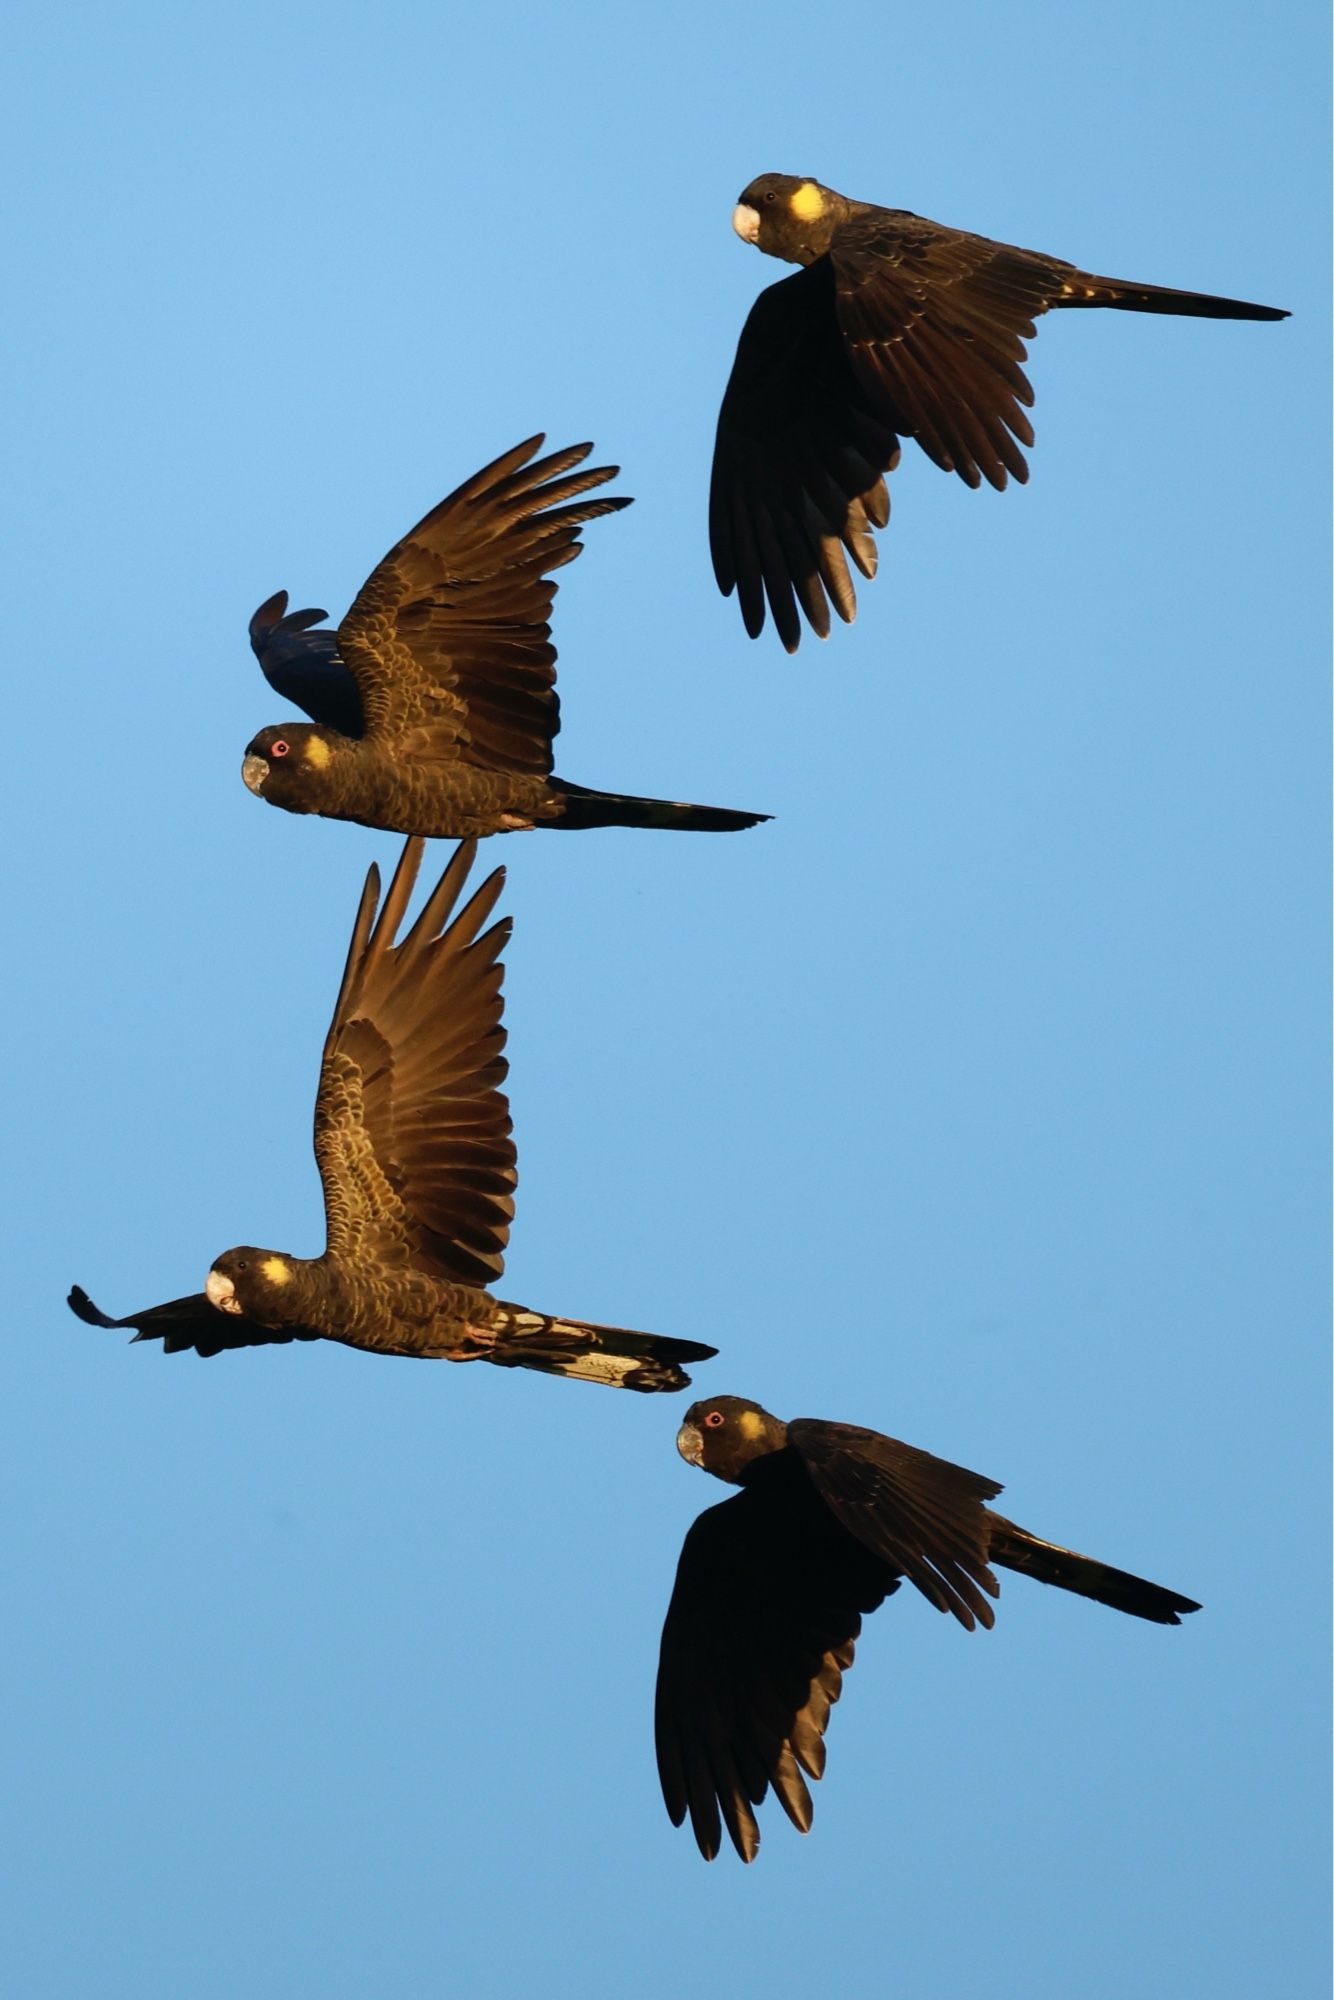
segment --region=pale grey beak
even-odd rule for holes
[[[760,223],[759,211],[744,203],[738,205],[733,211],[732,222],[733,229],[743,241],[753,245],[757,243]]]
[[[235,1289],[232,1280],[215,1269],[210,1269],[206,1280],[205,1294],[210,1304],[222,1312],[237,1315],[241,1314],[242,1308],[235,1296]]]
[[[703,1446],[702,1435],[695,1425],[688,1423],[683,1425],[677,1433],[676,1444],[679,1453],[689,1463],[702,1468],[703,1460]]]
[[[255,754],[249,754],[244,758],[242,766],[242,776],[245,784],[255,795],[262,795],[262,786],[269,773],[270,766],[267,760]]]

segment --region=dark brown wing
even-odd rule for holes
[[[819,1778],[825,1766],[824,1734],[865,1615],[898,1586],[894,1574],[860,1543],[840,1530],[792,1453],[777,1453],[738,1494],[700,1516],[686,1536],[662,1635],[655,1709],[656,1758],[667,1812],[678,1826],[689,1813],[698,1847],[707,1860],[718,1853],[723,1825],[742,1860],[753,1860],[760,1838],[753,1809],[771,1787],[791,1821],[803,1832],[812,1824],[812,1804],[805,1777]]]
[[[745,627],[752,638],[763,629],[766,597],[781,641],[790,653],[799,645],[802,612],[820,637],[830,630],[830,605],[845,622],[855,614],[855,594],[844,550],[865,577],[876,573],[874,529],[887,525],[890,504],[882,474],[899,463],[899,438],[859,385],[837,331],[831,265],[824,259],[761,292],[745,323],[719,415],[711,480],[709,526],[714,573],[725,596],[737,589]]]
[[[376,918],[380,876],[373,866],[366,884],[323,1057],[315,1118],[315,1150],[324,1186],[330,1254],[373,1264],[407,1263],[451,1282],[484,1286],[500,1274],[512,1216],[516,1157],[505,1095],[500,956],[511,929],[507,918],[481,934],[503,886],[504,870],[496,870],[451,922],[477,843],[462,843],[405,939],[393,942],[409,902],[423,851],[421,839],[410,839]]]
[[[290,1326],[273,1331],[239,1315],[218,1311],[202,1293],[171,1301],[118,1320],[100,1311],[81,1287],[75,1285],[68,1296],[68,1305],[86,1324],[113,1329],[135,1328],[135,1341],[162,1339],[165,1354],[192,1350],[204,1357],[255,1345],[281,1344],[295,1340],[313,1340],[323,1337],[312,1329]]]
[[[788,1445],[801,1457],[817,1492],[841,1525],[896,1572],[904,1574],[940,1610],[950,1612],[969,1630],[994,1624],[994,1613],[986,1597],[999,1595],[999,1586],[987,1563],[990,1523],[985,1503],[1002,1490],[997,1483],[883,1435],[851,1425],[799,1419],[787,1426]]]
[[[581,501],[578,496],[614,477],[618,467],[599,467],[572,474],[592,448],[584,443],[535,461],[540,434],[503,455],[446,498],[391,550],[367,580],[338,630],[337,646],[361,693],[367,739],[392,739],[417,758],[459,762],[495,771],[550,775],[559,715],[549,617],[556,587],[548,575],[580,554],[579,525],[630,504],[624,497]]]
[[[840,225],[830,252],[837,316],[855,375],[876,411],[904,433],[910,433],[935,462],[976,488],[983,478],[997,488],[1029,476],[1018,443],[1033,444],[1033,429],[1021,406],[1031,406],[1034,394],[1021,366],[1038,317],[1061,298],[1062,288],[1080,275],[1066,262],[942,226],[903,211],[873,210]]]

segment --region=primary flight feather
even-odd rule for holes
[[[715,576],[725,596],[736,590],[747,632],[758,637],[768,608],[785,649],[796,651],[804,620],[822,638],[830,631],[830,611],[850,623],[857,604],[848,562],[869,579],[877,566],[875,532],[889,523],[889,498],[884,476],[899,463],[901,436],[912,436],[936,464],[974,486],[1026,481],[1032,390],[1021,366],[1038,317],[1051,309],[1099,307],[1197,317],[1278,321],[1286,311],[1236,300],[1095,276],[1059,259],[938,224],[912,213],[853,200],[811,178],[770,173],[750,182],[734,210],[733,226],[745,242],[803,269],[762,292],[745,323],[719,415],[710,490],[709,533]]]
[[[742,1490],[700,1516],[686,1536],[662,1636],[655,1708],[657,1761],[665,1803],[675,1825],[689,1818],[702,1855],[715,1858],[724,1828],[743,1861],[753,1860],[761,1841],[754,1810],[770,1790],[801,1832],[812,1824],[808,1781],[824,1774],[824,1734],[863,1621],[906,1577],[933,1605],[969,1630],[994,1625],[995,1563],[1154,1623],[1173,1624],[1200,1607],[1193,1600],[1038,1537],[1000,1516],[987,1504],[1002,1491],[997,1482],[857,1425],[805,1419],[784,1423],[747,1399],[721,1395],[690,1407],[676,1441],[683,1458]]]
[[[511,928],[508,918],[486,927],[505,879],[498,869],[455,915],[475,852],[472,842],[459,847],[408,934],[396,942],[420,864],[423,842],[408,841],[382,905],[377,868],[368,874],[322,1059],[315,1111],[314,1148],[324,1192],[327,1248],[312,1260],[244,1245],[216,1258],[202,1292],[117,1319],[104,1315],[78,1286],[68,1295],[71,1308],[89,1324],[136,1328],[136,1339],[162,1339],[165,1351],[213,1355],[227,1349],[323,1338],[378,1353],[524,1367],[641,1391],[679,1390],[690,1381],[681,1364],[715,1354],[711,1346],[546,1315],[496,1298],[486,1288],[501,1275],[513,1212],[516,1158],[506,1097],[501,954]]]
[[[248,789],[272,805],[415,835],[463,838],[541,826],[567,830],[613,825],[724,832],[752,826],[768,815],[590,790],[554,775],[553,746],[560,718],[549,616],[557,587],[550,574],[579,556],[581,525],[630,504],[626,497],[585,497],[616,474],[613,466],[579,469],[592,447],[584,443],[539,459],[540,435],[504,454],[449,495],[392,548],[362,586],[336,633],[309,629],[326,614],[310,610],[287,614],[285,592],[268,599],[251,619],[250,640],[268,681],[313,718],[264,728],[248,744],[241,771]]]

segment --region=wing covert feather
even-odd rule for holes
[[[1034,396],[1022,366],[1037,318],[1061,296],[1063,285],[1078,275],[1068,263],[965,232],[956,231],[903,211],[877,210],[844,223],[830,252],[837,314],[855,376],[875,408],[921,445],[935,463],[977,488],[984,478],[995,487],[1028,480],[1028,469],[1019,445],[1031,446],[1035,436],[1025,412]]]
[[[987,1560],[991,1524],[985,1503],[1002,1490],[996,1482],[878,1433],[847,1424],[798,1419],[787,1426],[788,1445],[801,1456],[818,1495],[842,1527],[895,1570],[905,1575],[938,1609],[952,1613],[967,1629],[995,1624],[989,1600],[1000,1592]]]

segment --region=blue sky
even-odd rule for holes
[[[563,1994],[660,2000],[689,1986],[791,1997],[829,1986],[939,2000],[1325,1991],[1327,620],[1325,19],[1314,6],[1054,7],[565,9],[241,5],[224,10],[20,8],[2,90],[18,200],[5,261],[25,309],[12,347],[9,842],[11,1215],[5,1447],[10,1986],[30,2000]],[[721,1493],[673,1452],[683,1400],[626,1397],[512,1372],[403,1365],[332,1348],[174,1362],[76,1324],[62,1302],[73,1279],[116,1312],[192,1289],[231,1242],[317,1250],[322,1217],[308,1134],[317,1060],[363,872],[389,838],[262,809],[238,778],[245,741],[283,713],[245,646],[249,612],[279,586],[338,615],[389,543],[475,467],[539,427],[558,445],[590,436],[638,504],[594,526],[558,598],[563,773],[581,782],[773,811],[775,824],[731,840],[625,832],[496,840],[516,927],[506,988],[521,1182],[506,1297],[718,1344],[698,1386],[879,1427],[1002,1480],[1016,1520],[1202,1598],[1204,1614],[1165,1632],[1011,1579],[994,1633],[970,1639],[904,1592],[871,1622],[837,1715],[808,1840],[767,1810],[759,1863],[705,1865],[660,1810],[649,1730],[656,1641],[684,1528]],[[711,432],[737,333],[756,290],[780,274],[727,227],[738,189],[776,168],[1123,275],[1288,305],[1278,328],[1072,313],[1041,324],[1031,485],[973,495],[906,448],[881,564],[856,626],[789,659],[714,593],[703,528]]]

